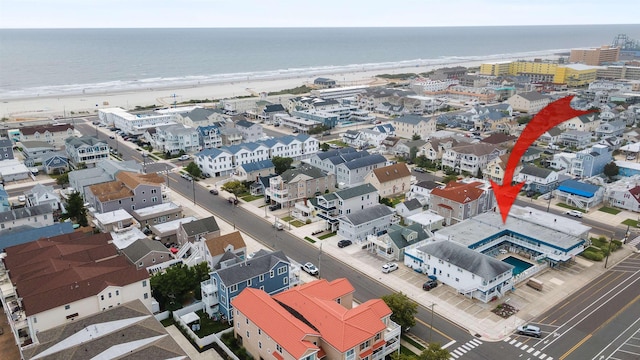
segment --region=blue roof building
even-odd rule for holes
[[[74,231],[72,222],[62,222],[39,228],[34,228],[27,226],[22,226],[6,230],[0,231],[0,252],[4,251],[5,248],[17,245],[23,244],[43,238],[47,238],[70,233]]]
[[[576,180],[564,180],[555,191],[556,197],[567,204],[573,206],[586,210],[602,203],[604,195],[604,188],[602,187],[586,183]]]

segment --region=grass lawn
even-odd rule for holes
[[[406,335],[403,335],[402,334],[401,339],[409,343],[415,347],[420,350],[424,350],[425,348],[425,347]]]
[[[200,330],[195,332],[198,337],[202,338],[208,335],[220,332],[221,331],[227,329],[231,327],[227,322],[216,321],[209,319],[207,314],[200,310],[195,313],[200,317],[200,323],[201,327]]]
[[[638,220],[628,219],[627,219],[623,221],[622,224],[627,225],[631,227],[638,227]]]
[[[616,209],[604,206],[598,209],[598,210],[609,214],[616,215],[622,211],[617,209]]]
[[[311,243],[315,243],[316,241],[311,238],[307,236],[306,236],[303,238]]]
[[[248,202],[258,199],[265,197],[263,195],[255,196],[256,195],[252,195],[248,194],[250,195],[243,196],[240,198],[246,202]]]
[[[321,236],[318,236],[319,239],[323,240],[330,237],[334,236],[338,233],[335,232],[331,232],[333,233],[329,233]]]
[[[296,220],[291,221],[290,224],[296,227],[301,227],[305,225],[305,223],[301,222],[302,221],[296,219]]]
[[[174,324],[174,321],[172,316],[170,316],[170,317],[166,319],[161,321],[161,322],[164,327],[166,327],[170,326]]]
[[[407,356],[411,356],[414,357],[420,354],[414,354],[412,351],[405,347],[401,345],[400,348],[400,353]]]
[[[289,222],[295,219],[291,216],[284,216],[286,217],[282,217],[281,220],[285,222]]]
[[[405,196],[403,195],[393,198],[390,198],[390,199],[392,202],[392,206],[394,207],[398,204],[402,202],[405,198]]]

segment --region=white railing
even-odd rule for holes
[[[543,270],[548,267],[547,263],[542,263],[544,264],[537,265],[527,269],[519,274],[513,277],[514,281],[514,285],[518,284],[520,283]]]

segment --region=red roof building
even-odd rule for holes
[[[444,217],[448,226],[482,213],[493,210],[495,206],[495,202],[492,189],[487,182],[478,180],[464,180],[462,181],[453,181],[449,183],[443,188],[436,188],[431,191],[429,202],[429,209]]]
[[[234,312],[234,334],[254,358],[290,360],[309,357],[319,359],[381,359],[399,349],[400,326],[391,321],[390,317],[392,313],[388,306],[380,299],[370,300],[353,308],[353,297],[354,289],[347,279],[338,279],[331,282],[319,280],[290,289],[271,297],[263,291],[255,289],[247,289],[233,300]]]

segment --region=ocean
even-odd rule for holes
[[[376,28],[293,28],[117,29],[0,30],[0,99],[106,92],[212,83],[306,75],[311,76],[360,70],[397,68],[401,65],[410,66],[438,64],[446,65],[464,61],[500,59],[507,54],[526,57],[562,52],[578,47],[592,47],[610,44],[617,34],[625,33],[632,38],[640,39],[640,25],[596,25],[592,26],[530,26],[474,27]]]

